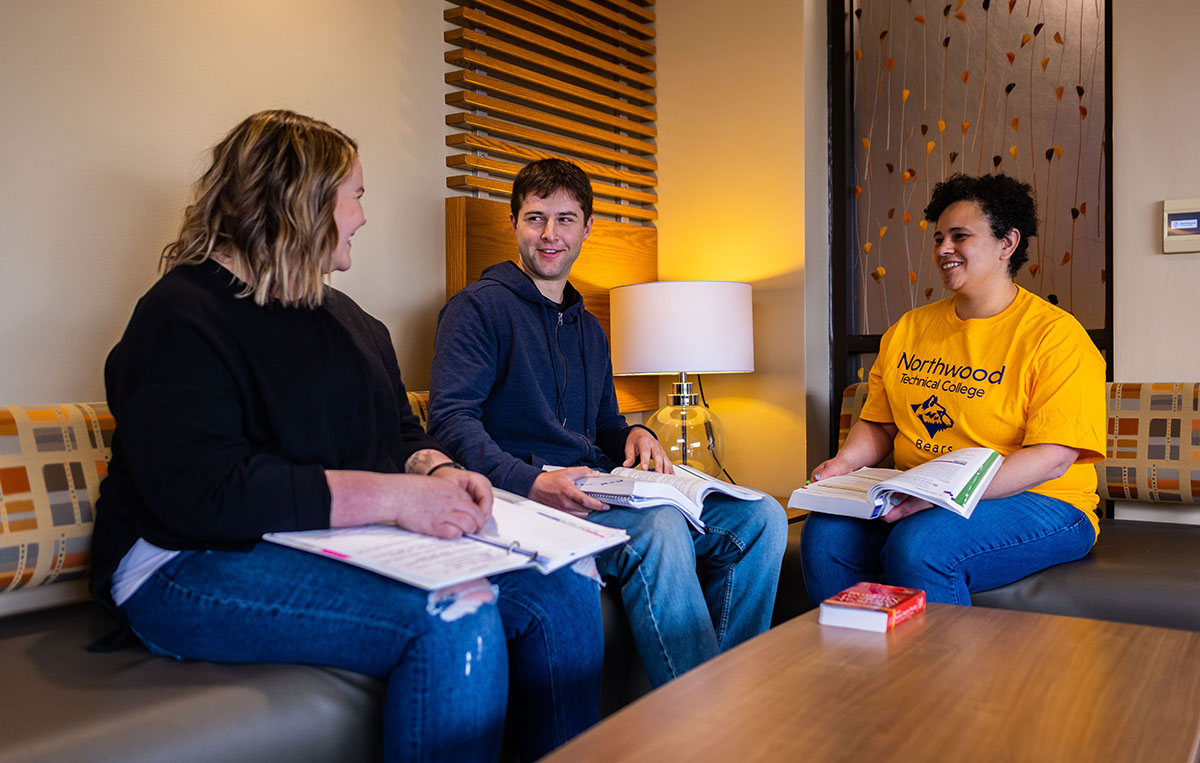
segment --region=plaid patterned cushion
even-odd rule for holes
[[[838,448],[844,445],[851,427],[858,419],[866,400],[868,388],[868,383],[857,383],[849,385],[844,391],[839,422]]]
[[[1096,464],[1101,500],[1125,500],[1184,505],[1200,503],[1200,383],[1143,383],[1113,382],[1107,384],[1107,435],[1106,458]],[[866,395],[866,382],[848,386],[843,395],[839,436],[839,447],[843,444],[850,427],[859,417]]]
[[[76,600],[86,595],[81,584],[90,567],[90,542],[100,482],[106,474],[115,422],[105,403],[75,403],[35,407],[0,407],[0,594],[23,590],[19,597],[0,600],[0,612],[17,611]],[[427,423],[428,392],[408,392],[409,402],[424,427]],[[68,586],[54,588],[65,592],[44,597],[29,590],[78,580],[76,590],[67,592]]]
[[[410,405],[413,411],[418,417],[423,428],[427,428],[428,422],[429,391],[409,391],[407,395]]]
[[[105,403],[82,403],[35,407],[0,407],[0,593],[80,579],[87,573],[90,559],[90,542],[99,482],[106,474],[114,423]]]
[[[1109,383],[1107,395],[1107,458],[1097,465],[1100,495],[1103,499],[1144,501],[1172,504],[1200,504],[1200,384],[1166,383]]]
[[[865,404],[869,385],[865,382],[858,382],[846,387],[843,394],[839,423],[838,445],[839,449],[844,445],[853,424],[859,420],[861,411]],[[877,466],[885,468],[895,468],[893,454],[889,453]]]

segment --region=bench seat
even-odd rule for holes
[[[1200,631],[1200,527],[1168,523],[1121,520],[1102,520],[1100,534],[1092,551],[1081,560],[1051,568],[1003,587],[972,595],[975,605]]]
[[[291,763],[379,760],[383,682],[359,674],[320,667],[269,664],[235,665],[177,661],[156,657],[140,646],[107,653],[88,653],[86,645],[113,629],[112,622],[96,604],[86,603],[0,618],[0,658],[6,690],[0,697],[0,717],[4,718],[0,760],[26,763],[78,761],[124,763],[131,760],[184,762],[285,760]]]
[[[975,605],[1200,631],[1200,526],[1179,523],[1103,518],[1097,543],[1084,559],[1045,570],[997,589],[971,595]],[[1106,385],[1106,457],[1096,464],[1100,501],[1120,501],[1164,507],[1194,507],[1200,500],[1200,383],[1161,383],[1111,382]],[[839,427],[841,445],[862,409],[868,385],[860,382],[844,389]]]

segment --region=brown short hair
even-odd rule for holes
[[[566,190],[581,206],[584,222],[592,217],[593,207],[593,194],[589,180],[581,168],[573,162],[557,158],[549,158],[533,162],[525,166],[518,174],[514,182],[511,200],[511,210],[514,218],[518,215],[525,198],[532,194],[544,199],[560,190]]]
[[[329,259],[337,244],[337,231],[334,216],[338,186],[352,173],[358,145],[342,132],[321,121],[289,111],[269,109],[247,117],[213,148],[211,165],[196,185],[194,202],[186,208],[178,239],[164,248],[159,262],[164,273],[181,264],[199,264],[216,254],[234,258],[247,285],[241,296],[251,296],[259,306],[275,300],[285,305],[315,307],[322,302]]]

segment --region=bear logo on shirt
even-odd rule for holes
[[[945,409],[938,401],[936,395],[932,395],[921,403],[910,405],[925,427],[930,437],[934,436],[939,432],[954,426],[954,422]]]

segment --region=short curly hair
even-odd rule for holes
[[[1038,225],[1036,204],[1031,185],[1003,174],[973,177],[958,172],[935,186],[929,203],[923,212],[925,220],[935,224],[947,207],[959,201],[973,201],[978,204],[987,219],[994,237],[1001,238],[1014,228],[1019,231],[1021,238],[1009,261],[1009,275],[1014,278],[1028,259],[1028,240],[1037,234]]]

